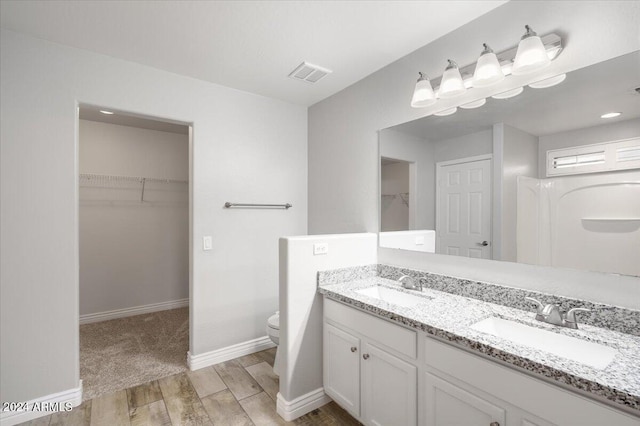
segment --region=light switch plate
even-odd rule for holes
[[[203,250],[207,251],[212,249],[212,237],[210,236],[203,236]]]
[[[328,254],[328,252],[329,248],[328,243],[315,243],[313,246],[313,254],[316,255],[324,255]]]

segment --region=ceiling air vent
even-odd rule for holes
[[[302,63],[288,75],[294,79],[311,83],[315,83],[333,71],[305,62]]]

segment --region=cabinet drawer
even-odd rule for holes
[[[407,356],[413,359],[417,358],[417,332],[392,323],[329,299],[325,297],[324,302],[324,314],[325,318],[334,322],[340,324],[369,338],[392,350]]]

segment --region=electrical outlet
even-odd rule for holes
[[[203,236],[203,250],[206,251],[211,250],[212,248],[212,237],[210,236]]]
[[[328,254],[328,252],[329,248],[328,243],[315,243],[313,246],[313,254],[316,255],[324,255]]]

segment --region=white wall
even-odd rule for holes
[[[498,260],[517,262],[517,176],[537,177],[538,161],[538,138],[523,131],[507,125],[503,125],[502,158],[501,203],[501,256]]]
[[[409,204],[416,201],[407,199],[407,205],[403,200],[400,194],[409,194],[410,190],[410,164],[405,162],[397,162],[397,163],[381,165],[381,193],[383,197],[381,200],[381,231],[393,231],[406,230],[410,229],[409,224],[409,217],[410,213]]]
[[[189,297],[189,234],[188,185],[174,185],[151,183],[146,187],[146,198],[160,202],[122,202],[130,197],[121,197],[120,190],[80,187],[79,227],[80,281],[80,315],[90,314],[184,299]],[[189,181],[189,135],[83,120],[79,120],[79,172],[86,173],[182,180]],[[132,195],[139,198],[141,192],[136,190]],[[96,195],[99,201],[93,201]]]
[[[287,410],[293,409],[289,403],[306,394],[323,388],[322,370],[322,297],[317,292],[317,271],[372,264],[377,263],[377,234],[352,234],[286,237],[280,239],[280,344],[279,348],[283,366],[280,377],[280,393],[278,397],[278,412],[287,419]],[[313,247],[314,243],[328,243],[328,255],[313,255]]]
[[[546,178],[546,154],[548,150],[600,143],[632,138],[640,136],[640,118],[630,120],[616,121],[612,123],[607,123],[597,126],[558,133],[539,137],[539,178]]]
[[[23,401],[77,387],[79,379],[78,342],[78,155],[76,106],[78,102],[193,124],[193,143],[190,150],[192,192],[191,203],[191,315],[190,352],[196,355],[264,336],[266,319],[278,308],[278,237],[307,233],[307,112],[305,108],[136,64],[28,37],[3,29],[0,37],[1,145],[1,337],[0,393],[5,401]],[[257,203],[290,202],[294,207],[288,210],[224,210],[224,201]],[[202,252],[202,235],[213,235],[213,250]]]
[[[424,139],[390,129],[385,129],[379,133],[379,144],[380,156],[412,162],[415,171],[414,184],[415,200],[410,200],[410,210],[414,217],[411,227],[406,229],[435,229],[435,172],[432,145]],[[382,230],[389,230],[383,226]],[[402,201],[395,199],[396,203]]]
[[[570,1],[512,1],[496,9],[382,69],[335,95],[309,108],[309,229],[312,234],[363,231],[376,231],[378,226],[378,171],[377,132],[382,129],[428,115],[455,105],[469,102],[541,79],[587,66],[640,49],[640,40],[637,36],[640,19],[640,2],[596,1],[592,2]],[[438,101],[434,106],[413,110],[409,105],[418,70],[435,77],[441,75],[447,58],[453,58],[462,66],[475,62],[478,56],[480,42],[485,41],[498,51],[515,46],[523,32],[524,24],[531,25],[540,35],[557,32],[565,38],[565,50],[543,73],[530,76],[512,76],[494,87],[472,90],[458,98]],[[398,261],[407,256],[428,268],[437,268],[441,272],[459,276],[462,271],[477,279],[498,279],[513,286],[554,288],[561,294],[577,297],[589,279],[598,282],[598,289],[584,294],[593,296],[594,300],[609,299],[619,300],[622,306],[633,304],[631,296],[639,296],[629,290],[640,286],[639,279],[552,269],[543,271],[544,280],[527,276],[532,270],[525,265],[476,260],[470,268],[464,259],[380,248],[380,252],[394,252]]]
[[[454,138],[433,142],[434,148],[434,156],[435,162],[441,162],[489,154],[493,153],[493,129],[485,130]]]

